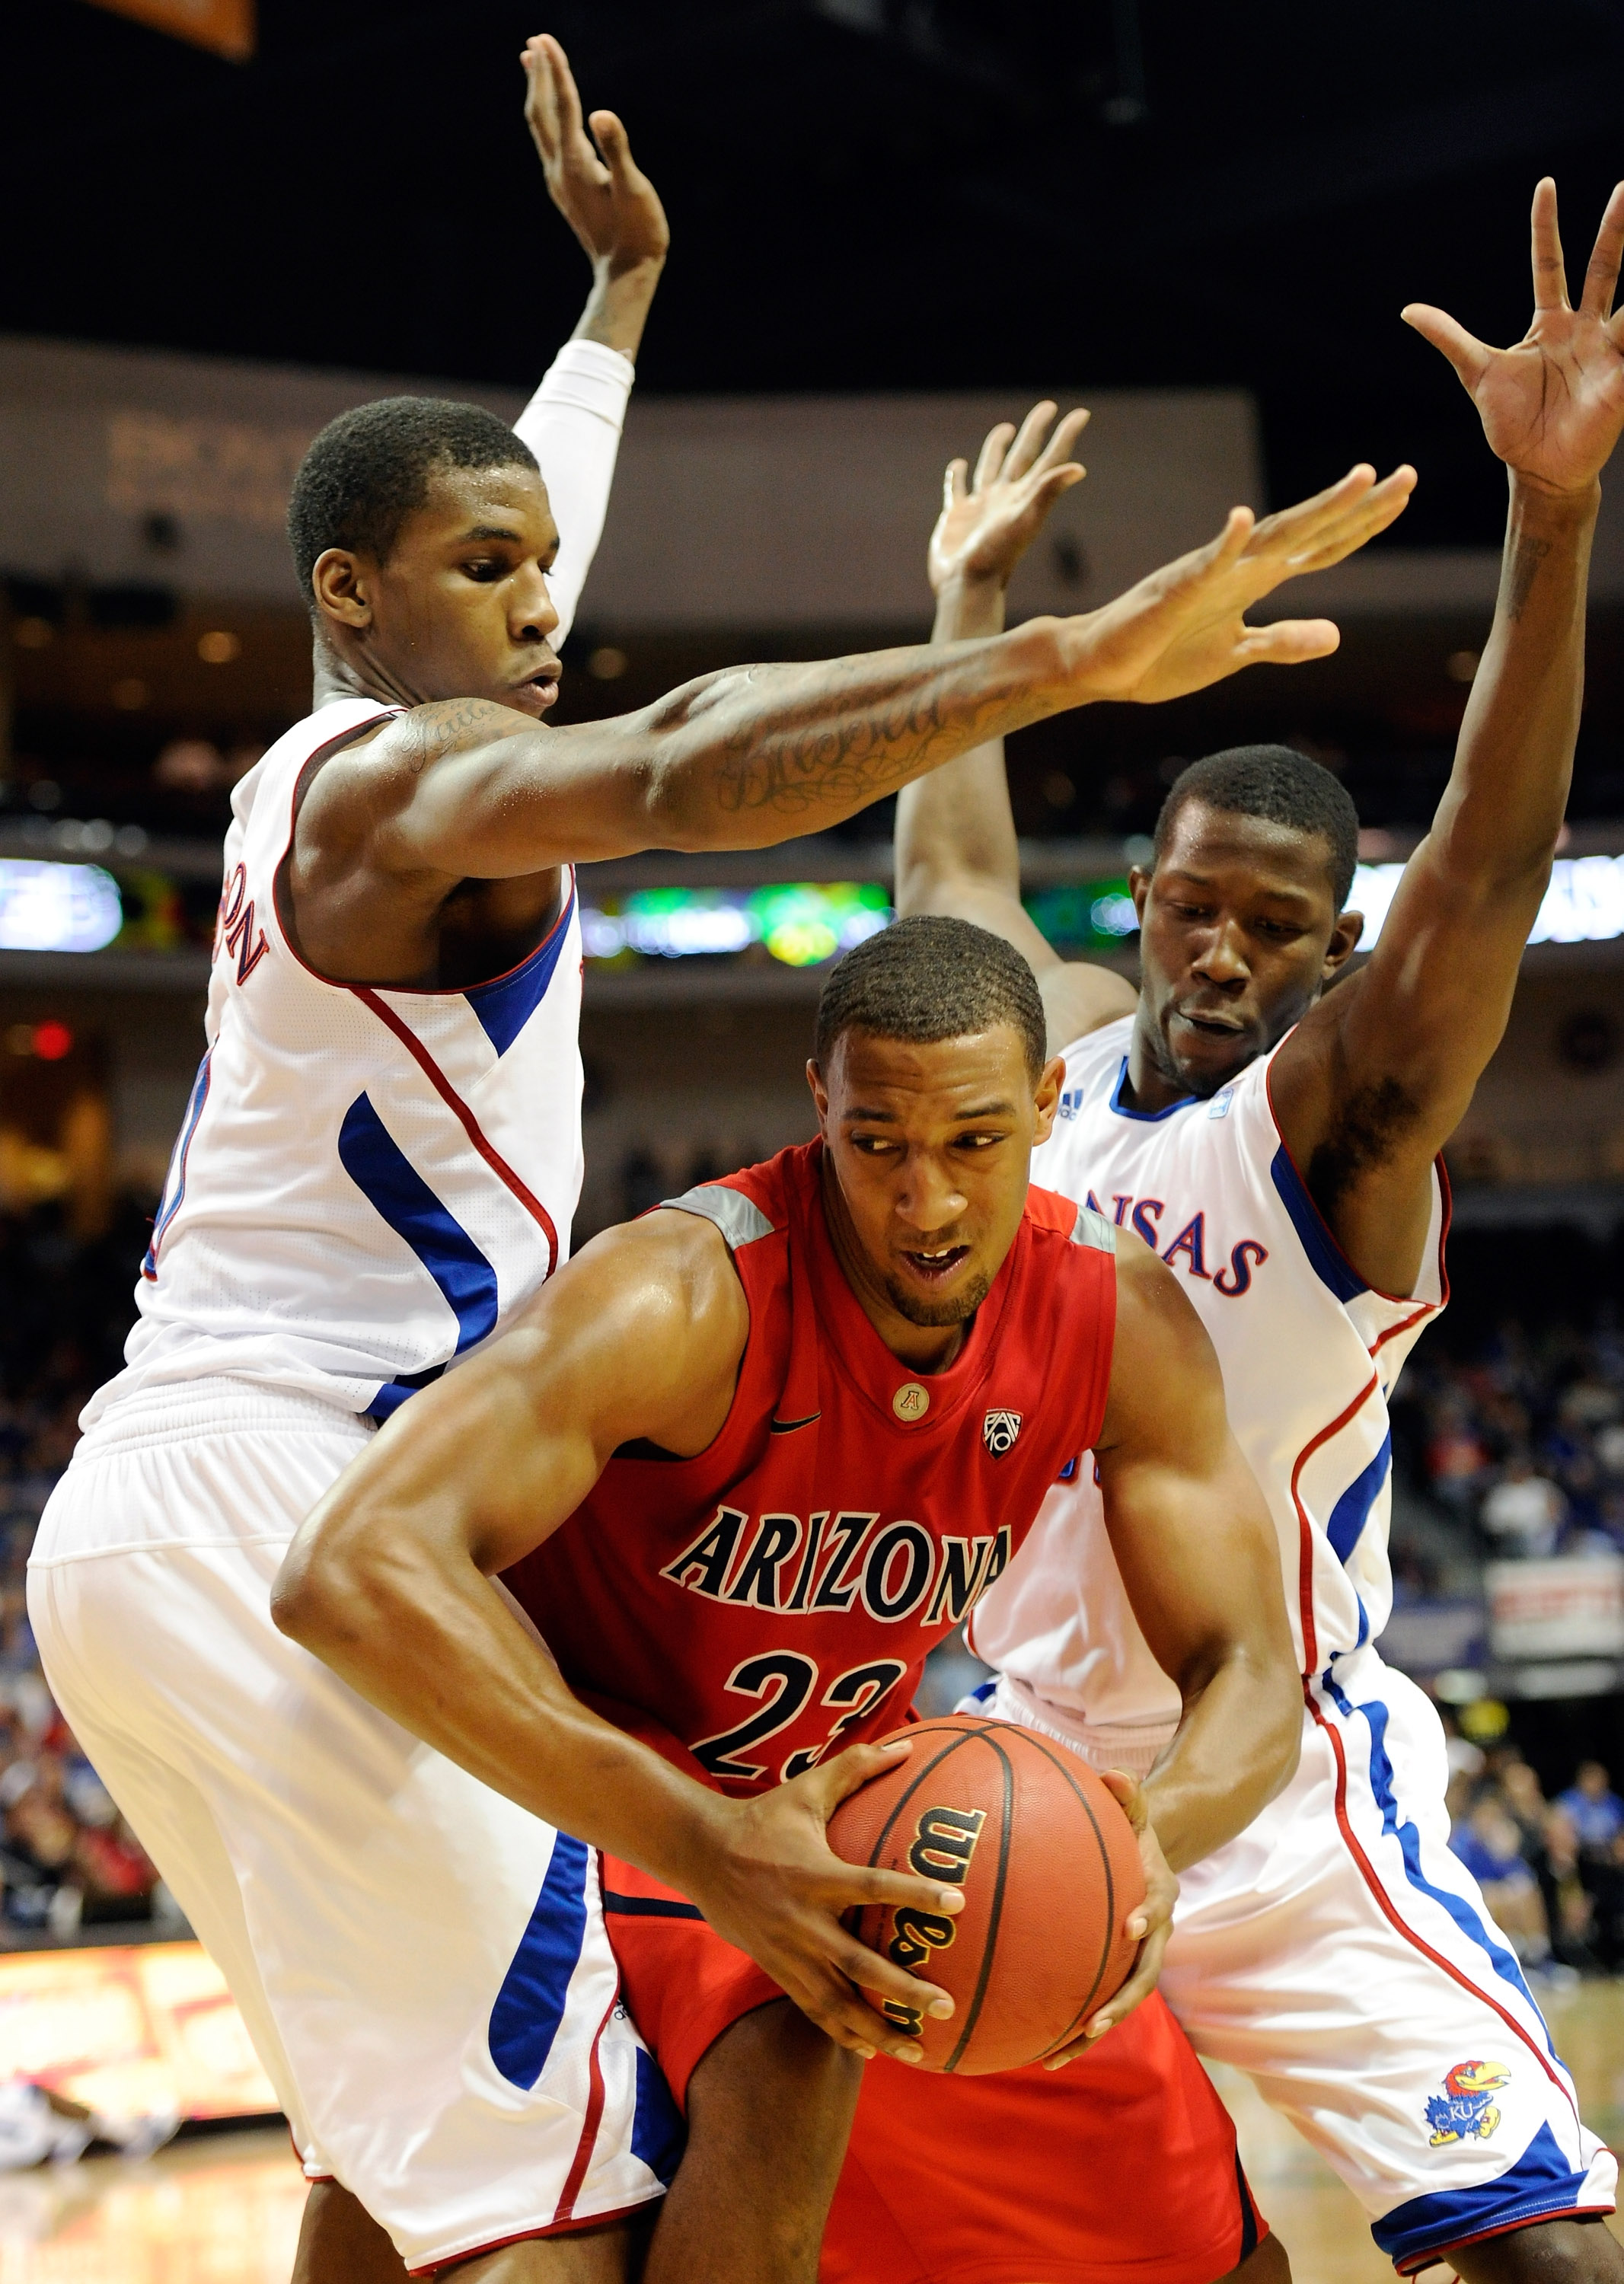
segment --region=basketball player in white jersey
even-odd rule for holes
[[[87,1408],[85,1437],[43,1520],[31,1568],[31,1609],[49,1676],[69,1718],[230,1980],[314,2180],[299,2276],[321,2281],[452,2267],[477,2281],[621,2276],[673,2156],[669,2102],[617,1999],[591,1855],[415,1741],[272,1627],[268,1593],[289,1538],[381,1419],[488,1337],[561,1264],[580,1176],[579,943],[572,861],[644,848],[763,846],[837,819],[991,734],[1097,697],[1153,702],[1268,658],[1315,656],[1335,639],[1321,622],[1247,630],[1243,611],[1289,575],[1347,555],[1400,512],[1414,477],[1365,469],[1261,531],[1238,510],[1219,539],[1094,614],[958,647],[712,675],[623,721],[544,728],[558,684],[557,635],[589,553],[561,531],[529,449],[480,409],[406,398],[345,414],[316,439],[293,487],[289,531],[316,627],[317,708],[275,745],[238,792],[215,944],[205,1054],[152,1235],[126,1370]],[[589,143],[560,50],[531,47],[532,114],[555,196],[599,264],[605,350],[630,348],[666,244],[663,216],[612,114],[594,116],[607,165]],[[836,1920],[805,1911],[804,1806],[790,1803],[776,1860],[757,1833],[739,1882],[810,1942],[838,1943]],[[650,2279],[728,2272],[714,2225],[707,2241],[654,2239]],[[879,2018],[854,1994],[843,2036],[887,2042]],[[599,449],[597,501],[576,498],[577,529],[597,531],[610,454]],[[596,359],[565,394],[610,385]],[[853,1872],[854,1902],[893,1876]],[[774,2159],[766,2104],[755,2145]]]
[[[903,794],[896,833],[899,908],[951,911],[1002,932],[1033,960],[1067,1075],[1053,1140],[1035,1156],[1035,1177],[1136,1230],[1181,1276],[1218,1349],[1232,1423],[1274,1513],[1304,1686],[1305,1733],[1298,1777],[1243,1836],[1185,1873],[1160,1984],[1200,2053],[1239,2066],[1339,2170],[1402,2273],[1446,2257],[1469,2280],[1624,2278],[1624,2252],[1594,2218],[1614,2209],[1615,2160],[1579,2119],[1573,2089],[1513,1952],[1448,1842],[1444,1738],[1432,1704],[1374,1647],[1390,1610],[1388,1396],[1404,1356],[1443,1302],[1448,1194],[1439,1158],[1502,1034],[1563,818],[1581,704],[1586,574],[1603,470],[1624,422],[1624,317],[1610,315],[1624,241],[1624,186],[1609,203],[1576,309],[1567,299],[1550,182],[1534,201],[1534,321],[1514,349],[1489,350],[1439,310],[1411,306],[1406,319],[1451,359],[1510,474],[1511,504],[1502,586],[1447,790],[1368,961],[1333,989],[1363,926],[1345,906],[1357,854],[1354,805],[1328,771],[1283,747],[1246,747],[1198,762],[1175,781],[1132,890],[1141,925],[1142,988],[1058,958],[1025,914],[1001,750],[988,747]],[[1097,1765],[1145,1772],[1173,1733],[1180,1703],[1134,1624],[1087,1469],[1053,1490],[1028,1548],[974,1614],[972,1647],[1000,1670],[990,1709],[1066,1740]],[[1054,498],[1081,473],[1067,459],[1085,415],[1072,415],[1042,447],[1053,405],[989,437],[972,489],[956,463],[933,550],[940,639],[1002,624],[1003,583]]]

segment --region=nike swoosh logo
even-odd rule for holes
[[[776,1435],[791,1433],[817,1421],[821,1417],[821,1411],[799,1420],[785,1421],[773,1420],[769,1424],[769,1432]]]

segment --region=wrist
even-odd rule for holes
[[[1558,487],[1542,478],[1508,465],[1508,489],[1511,512],[1519,520],[1573,526],[1594,519],[1599,509],[1602,490],[1598,476],[1572,489]]]
[[[664,257],[652,255],[623,262],[613,254],[595,259],[593,286],[572,338],[594,341],[616,350],[634,363],[647,317],[664,267]]]
[[[1007,584],[995,574],[955,574],[947,578],[937,591],[933,641],[942,642],[999,634],[1004,630]]]

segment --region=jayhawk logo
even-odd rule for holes
[[[1490,2097],[1511,2082],[1511,2071],[1496,2062],[1472,2060],[1453,2067],[1445,2076],[1443,2095],[1428,2098],[1425,2109],[1426,2121],[1433,2129],[1429,2145],[1435,2147],[1472,2138],[1487,2139],[1494,2134],[1502,2121],[1502,2112]]]

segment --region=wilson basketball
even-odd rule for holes
[[[946,2023],[887,2001],[886,2017],[919,2040],[927,2069],[972,2076],[1028,2066],[1064,2046],[1127,1978],[1137,1947],[1122,1926],[1145,1893],[1136,1840],[1126,1814],[1094,1772],[1066,1748],[1014,1725],[954,1716],[905,1727],[882,1741],[910,1744],[910,1760],[875,1779],[837,1808],[827,1830],[832,1849],[849,1861],[932,1877],[964,1889],[966,1907],[956,1919],[893,1905],[861,1907],[849,1922],[863,1943],[954,1996],[957,2011]]]

